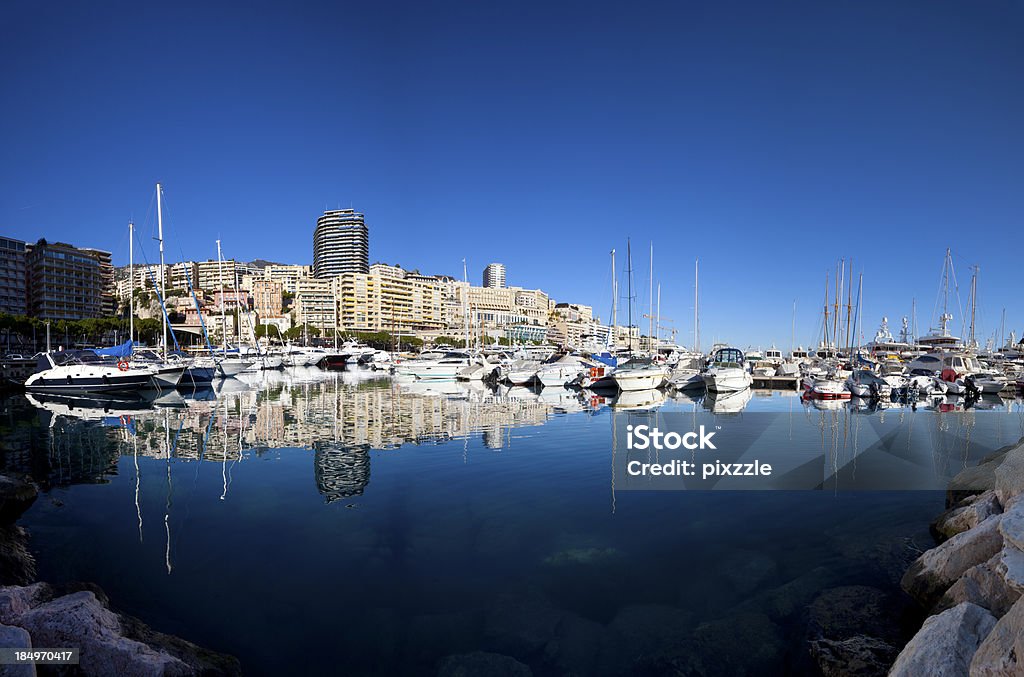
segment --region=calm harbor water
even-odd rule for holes
[[[540,674],[611,674],[691,668],[710,673],[805,671],[803,608],[824,590],[842,585],[869,585],[893,594],[906,561],[927,544],[927,524],[944,506],[943,484],[960,469],[1024,435],[1021,401],[987,399],[965,412],[952,402],[915,409],[804,403],[792,393],[754,393],[740,404],[689,398],[609,402],[573,392],[445,383],[401,383],[377,374],[290,370],[224,381],[217,390],[147,402],[82,403],[13,394],[3,400],[4,469],[31,473],[46,491],[21,520],[30,531],[42,581],[87,580],[104,587],[115,606],[166,632],[239,657],[248,675],[315,669],[347,674],[434,674],[446,656],[481,650],[511,655]],[[787,477],[818,475],[816,491],[639,491],[618,473],[614,455],[626,453],[615,434],[628,423],[670,421],[674,415],[719,429],[744,448],[729,458],[770,457]],[[893,487],[861,483],[862,475],[917,477],[921,481]],[[714,488],[765,488],[728,481]]]

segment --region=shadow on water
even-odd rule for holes
[[[93,580],[121,607],[158,628],[240,657],[247,674],[329,669],[350,674],[426,674],[475,666],[492,672],[519,660],[537,674],[814,674],[804,640],[865,608],[867,632],[898,644],[901,614],[911,614],[898,591],[898,577],[927,540],[927,522],[943,508],[941,491],[875,491],[863,478],[913,466],[931,489],[990,449],[1024,436],[1019,402],[997,402],[987,411],[883,409],[855,404],[823,409],[778,392],[736,399],[641,397],[618,401],[569,390],[486,387],[480,384],[396,381],[378,374],[295,369],[223,381],[213,390],[156,400],[75,401],[17,394],[2,401],[3,468],[32,474],[47,492],[25,516],[44,580]],[[745,445],[731,456],[775,454],[779,467],[818,491],[632,491],[613,469],[613,454],[622,452],[612,430],[637,415],[651,421],[682,420],[728,427]]]

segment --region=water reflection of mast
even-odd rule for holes
[[[167,492],[165,504],[165,525],[166,539],[165,560],[168,576],[172,571],[172,567],[170,557],[170,535],[169,516],[172,500],[171,456],[171,447],[169,433],[169,412],[165,409],[165,443],[166,457],[165,455],[167,478]]]
[[[138,461],[138,430],[133,436],[133,449],[135,476],[135,505],[137,510],[138,524],[140,543],[143,543],[143,521],[141,513],[140,500],[140,469]]]

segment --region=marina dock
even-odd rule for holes
[[[796,376],[773,376],[753,375],[753,388],[758,389],[791,390],[800,390],[800,377]]]

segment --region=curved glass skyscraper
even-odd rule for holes
[[[319,278],[330,278],[345,273],[368,273],[368,230],[364,222],[364,215],[351,209],[325,211],[318,219],[313,240],[313,276]]]

